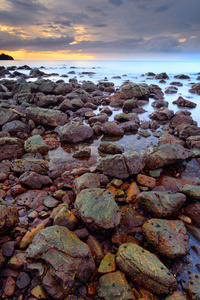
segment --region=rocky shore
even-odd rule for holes
[[[200,129],[188,109],[196,107],[196,103],[179,95],[174,104],[181,108],[176,113],[168,108],[168,104],[164,95],[176,93],[181,83],[179,79],[189,80],[188,75],[178,74],[168,88],[164,90],[157,84],[126,82],[119,88],[115,87],[114,83],[104,80],[95,85],[92,81],[79,82],[74,78],[65,81],[61,78],[55,82],[48,78],[43,71],[23,66],[18,70],[14,67],[0,67],[0,260],[0,298],[17,300],[54,299],[76,300],[87,299],[123,300],[134,299],[154,300],[161,299],[171,300],[200,299]],[[70,159],[51,161],[51,153],[55,154],[62,148],[71,153]],[[136,142],[153,136],[156,142],[146,149],[139,150]],[[139,118],[146,110],[142,107],[152,99],[154,110],[146,121]],[[137,134],[137,139],[127,152],[120,141],[122,137],[127,136],[130,142]],[[145,77],[152,76],[160,82],[170,79],[166,73],[157,74],[149,73]],[[190,83],[189,93],[200,95],[200,83]],[[21,73],[21,69],[30,70],[30,74],[25,76]],[[97,156],[92,155],[95,141]],[[116,111],[112,121],[109,117]]]

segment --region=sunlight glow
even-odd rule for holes
[[[188,39],[184,38],[182,38],[178,40],[181,44],[182,43],[186,41]]]

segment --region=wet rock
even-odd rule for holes
[[[47,126],[55,127],[59,125],[63,125],[67,122],[68,118],[66,114],[57,110],[42,108],[29,107],[25,109],[26,116],[28,119],[32,119],[36,124]]]
[[[108,117],[106,113],[101,113],[96,116],[89,118],[89,124],[93,124],[99,122],[103,124],[104,123],[108,121]]]
[[[191,88],[190,90],[189,88],[189,92],[195,94],[200,95],[200,83],[196,83],[198,84],[193,84]]]
[[[4,124],[18,119],[18,115],[11,109],[3,108],[1,106],[0,113],[0,126],[4,125]]]
[[[126,122],[129,121],[129,117],[128,114],[127,114],[123,112],[123,113],[116,114],[114,117],[114,120],[120,123]]]
[[[188,242],[189,238],[189,235],[187,235],[187,230],[183,222],[178,220],[167,220],[155,219],[151,219],[144,223],[142,227],[143,233],[149,243],[153,245],[156,251],[157,251],[162,255],[172,259],[180,257],[186,255],[189,251],[189,246]]]
[[[118,250],[116,261],[118,266],[126,275],[130,276],[133,281],[147,289],[157,294],[167,294],[173,290],[178,285],[173,275],[169,271],[166,266],[162,264],[160,260],[153,254],[139,246],[135,244],[130,243],[126,243],[121,245]]]
[[[76,198],[75,205],[76,208],[83,221],[92,229],[104,229],[104,230],[113,228],[117,226],[120,222],[121,214],[119,208],[114,199],[115,198],[114,194],[104,189],[96,188],[86,189],[81,191]]]
[[[20,252],[10,258],[8,262],[8,266],[9,268],[17,270],[23,268],[23,267],[26,262],[25,254],[24,252]]]
[[[77,287],[85,283],[94,271],[95,267],[93,259],[91,257],[91,253],[88,246],[77,238],[77,236],[64,227],[55,225],[47,228],[38,233],[27,250],[27,259],[31,262],[33,262],[33,269],[40,271],[39,270],[40,266],[45,267],[47,271],[41,277],[42,285],[47,291],[50,296],[56,299],[64,299],[69,294],[73,293]],[[54,283],[56,279],[56,286]]]
[[[170,126],[171,128],[175,128],[177,126],[182,124],[183,123],[189,124],[192,125],[197,125],[197,124],[192,118],[190,115],[191,113],[187,111],[181,111],[177,112],[171,120],[170,122]]]
[[[177,100],[172,102],[174,104],[176,104],[180,107],[185,107],[194,108],[198,105],[197,104],[193,102],[183,98],[182,96],[179,96]]]
[[[18,221],[18,213],[17,208],[13,207],[15,206],[0,205],[0,234],[3,234],[9,230],[10,228],[15,226]]]
[[[160,121],[169,120],[172,118],[173,118],[174,114],[174,112],[173,111],[166,108],[161,108],[157,110],[150,114],[149,117],[152,119]]]
[[[29,274],[25,272],[21,272],[16,281],[16,285],[19,289],[23,289],[29,285],[31,281],[31,279],[29,275],[27,275]]]
[[[136,181],[141,185],[144,186],[148,187],[152,189],[156,186],[156,179],[149,176],[147,176],[143,174],[138,174],[137,177]]]
[[[198,178],[194,178],[192,179],[188,177],[181,177],[177,178],[168,176],[163,176],[160,182],[165,189],[166,190],[173,192],[175,192],[179,190],[182,186],[186,184],[190,184],[194,185],[196,184],[200,184],[200,180]]]
[[[183,79],[189,79],[191,78],[187,75],[183,74],[177,74],[179,75],[175,75],[174,78]]]
[[[117,154],[112,156],[108,156],[104,158],[100,159],[97,165],[97,169],[100,170],[107,175],[109,175],[117,178],[124,179],[128,178],[129,176],[137,174],[143,169],[144,165],[142,157],[138,152],[131,151],[127,151],[122,154]]]
[[[173,216],[177,213],[180,208],[184,203],[186,200],[186,196],[181,193],[171,193],[165,192],[154,191],[150,192],[143,192],[138,195],[136,199],[137,202],[139,206],[147,212],[151,214],[155,217],[161,217],[163,218]]]
[[[187,184],[185,185],[179,189],[179,193],[180,192],[184,194],[188,197],[194,198],[195,199],[199,201],[200,201],[200,185],[195,185]]]
[[[29,74],[33,77],[39,77],[44,75],[45,74],[42,70],[41,72],[38,68],[35,68],[31,69]]]
[[[98,271],[100,274],[104,274],[112,272],[116,270],[115,254],[113,254],[109,252],[108,252],[101,261],[100,265],[99,266]]]
[[[88,92],[92,92],[98,89],[97,88],[97,87],[93,82],[89,81],[84,81],[82,85],[82,89]]]
[[[123,128],[124,132],[136,132],[138,130],[139,126],[140,125],[136,122],[132,121],[127,121],[129,122],[125,122],[121,124],[121,128]]]
[[[116,299],[121,300],[127,300],[136,299],[132,292],[130,287],[127,281],[125,276],[122,272],[118,271],[115,272],[106,274],[101,277],[100,276],[99,283],[98,296],[103,299],[108,300],[112,300]]]
[[[191,136],[195,136],[200,134],[200,127],[194,126],[196,125],[192,125],[185,123],[183,123],[175,127],[174,131],[174,135],[177,136],[182,139],[186,139]]]
[[[86,241],[86,243],[89,247],[91,251],[92,256],[97,266],[99,265],[104,256],[102,247],[100,243],[94,236],[90,235],[89,236]]]
[[[180,144],[184,147],[185,146],[185,142],[177,137],[174,136],[168,133],[163,133],[159,138],[158,142],[158,146],[165,144]]]
[[[21,206],[24,206],[35,209],[39,207],[39,206],[43,204],[44,199],[48,196],[47,192],[42,190],[30,190],[25,193],[16,197],[16,203]]]
[[[91,148],[89,147],[80,147],[77,151],[73,153],[73,157],[76,158],[80,159],[89,158],[91,154]]]
[[[179,144],[162,144],[164,145],[153,147],[151,147],[147,150],[145,152],[143,156],[144,161],[147,169],[157,169],[166,165],[170,165],[184,160],[190,157],[193,157],[193,153]]]
[[[158,99],[162,100],[164,98],[164,94],[162,90],[159,86],[154,84],[150,84],[149,88],[150,87],[151,98],[152,96],[154,99]]]
[[[120,225],[121,229],[122,227],[123,232],[128,232],[132,230],[136,227],[141,227],[144,223],[146,220],[146,218],[134,209],[129,205],[128,205],[121,207],[121,209],[120,210],[122,215]]]
[[[160,73],[155,76],[155,79],[169,79],[169,76],[164,72]]]
[[[37,93],[35,97],[34,102],[37,105],[35,106],[41,107],[45,107],[54,106],[58,103],[59,99],[57,96],[53,95],[45,95],[44,93],[38,92],[40,93]]]
[[[12,161],[11,165],[11,169],[14,173],[19,174],[23,174],[24,172],[31,171],[38,173],[42,175],[47,175],[49,167],[48,162],[42,159],[38,159],[33,157],[26,157],[28,158],[20,159],[16,159]]]
[[[39,232],[45,227],[43,223],[40,224],[34,228],[27,231],[25,235],[23,237],[20,243],[20,249],[24,249],[32,242],[34,238],[37,234]]]
[[[119,143],[115,142],[111,142],[107,141],[109,142],[104,141],[106,142],[101,142],[98,147],[98,150],[104,153],[111,154],[120,154],[124,152],[124,149]]]
[[[126,199],[127,202],[134,202],[136,198],[140,193],[140,191],[138,187],[136,182],[131,182],[127,190],[126,195],[127,196]]]
[[[49,148],[48,146],[40,135],[34,135],[26,140],[24,144],[24,148],[26,152],[33,153],[39,153],[43,155],[44,155],[48,152]]]
[[[166,88],[165,91],[166,94],[173,94],[178,92],[178,88],[173,86],[170,86]]]
[[[150,90],[147,84],[138,84],[131,82],[126,84],[121,88],[120,97],[121,99],[125,99],[125,100],[133,98],[142,99],[147,99],[149,98]]]
[[[184,210],[184,214],[190,217],[194,223],[198,226],[200,226],[200,217],[199,219],[200,213],[200,203],[191,203],[193,204],[189,204]]]
[[[78,220],[75,215],[74,215],[72,211],[70,211],[66,206],[62,208],[61,208],[57,214],[56,214],[54,218],[53,225],[56,225],[63,226],[69,229],[70,230],[74,230],[75,227],[78,221]]]
[[[24,153],[24,147],[23,142],[19,139],[17,138],[4,137],[0,138],[0,161],[8,159],[9,160],[17,158],[20,158]]]
[[[101,129],[105,135],[114,136],[122,136],[124,135],[124,131],[122,127],[117,124],[117,123],[113,121],[109,121],[104,123]]]
[[[13,277],[9,276],[6,280],[4,288],[4,292],[6,296],[11,297],[14,295],[15,289],[16,286],[15,281]]]
[[[123,111],[127,113],[128,112],[132,112],[132,110],[139,107],[138,102],[137,104],[137,100],[131,99],[127,100],[123,103]]]
[[[195,300],[200,298],[200,273],[192,273],[191,275],[190,273],[188,285],[188,290],[190,298],[190,299]]]
[[[168,104],[170,104],[166,101],[162,99],[158,99],[160,100],[157,100],[153,102],[152,101],[152,105],[151,103],[152,107],[157,108],[168,107]]]
[[[100,188],[100,178],[99,174],[91,173],[86,173],[81,176],[75,179],[74,182],[74,187],[76,194],[79,194],[83,189],[92,188]]]
[[[63,112],[65,112],[69,110],[71,111],[73,108],[73,106],[70,100],[69,99],[65,99],[58,107],[59,110]]]
[[[39,174],[35,172],[28,172],[30,171],[23,173],[19,178],[19,182],[26,185],[31,188],[33,189],[37,189],[42,187],[43,186],[48,185],[52,183],[52,180],[47,176]]]
[[[70,143],[78,143],[82,141],[84,141],[92,137],[93,135],[93,131],[91,127],[85,125],[67,124],[60,128],[60,130],[59,134],[62,141]]]

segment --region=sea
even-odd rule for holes
[[[192,61],[134,61],[94,60],[82,60],[51,60],[45,61],[29,60],[15,60],[13,61],[1,61],[0,65],[5,67],[12,66],[16,66],[18,67],[26,65],[30,66],[32,68],[38,68],[50,76],[48,78],[53,81],[56,81],[61,79],[67,82],[72,78],[76,78],[79,83],[90,80],[96,84],[102,81],[107,80],[113,82],[117,90],[124,82],[128,81],[138,83],[156,84],[160,86],[164,92],[173,80],[183,83],[183,86],[178,87],[177,93],[173,94],[165,94],[165,99],[169,104],[168,108],[175,112],[184,108],[180,108],[171,103],[179,97],[179,95],[196,103],[197,107],[192,109],[188,109],[191,113],[191,115],[200,127],[200,96],[189,92],[192,84],[200,82],[197,78],[200,76],[200,60]],[[129,136],[130,135],[125,135],[121,138],[118,139],[123,146],[125,151],[131,150],[144,151],[149,147],[157,144],[157,139],[150,131],[151,135],[150,137],[142,137],[137,134]],[[68,159],[72,157],[73,152],[77,150],[77,146],[71,145],[65,145],[54,151],[50,151],[50,158],[51,162],[56,163]],[[139,116],[141,122],[149,119],[149,114],[153,112],[154,108],[151,105],[154,99],[150,99],[149,103],[142,107],[147,111]],[[97,149],[100,142],[106,138],[104,137],[99,137],[88,144],[92,151],[92,157],[98,158],[98,153]],[[169,78],[165,83],[160,83],[158,79],[154,79],[154,77],[144,75],[148,72],[152,72],[156,74],[166,72]],[[191,79],[177,79],[173,77],[179,74],[189,75]],[[111,122],[116,114],[122,110],[114,108],[112,116],[108,117]],[[30,71],[26,70],[18,70],[21,72],[28,75]],[[27,81],[35,81],[37,78],[31,78]],[[100,107],[94,112],[98,115]],[[64,75],[67,77],[60,77]]]

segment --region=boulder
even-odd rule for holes
[[[63,112],[65,112],[69,110],[71,110],[69,111],[73,110],[73,106],[70,100],[69,99],[65,99],[58,107],[59,110]]]
[[[193,203],[188,205],[184,210],[184,214],[189,217],[190,217],[193,222],[198,226],[200,227],[200,217],[199,219],[200,213],[200,202],[196,203]]]
[[[191,125],[184,122],[183,123],[175,127],[174,131],[174,135],[179,137],[180,138],[185,140],[189,137],[191,136],[195,136],[200,134],[200,127],[194,126],[196,125]]]
[[[183,74],[177,74],[179,75],[175,75],[174,78],[183,79],[190,79],[190,76]]]
[[[136,299],[136,298],[132,292],[124,274],[120,271],[116,271],[116,272],[109,273],[104,275],[100,277],[99,282],[98,296],[102,299],[109,300],[113,300],[117,299],[120,300],[132,300]]]
[[[119,143],[115,142],[110,142],[104,141],[106,142],[101,142],[98,147],[98,150],[101,152],[109,154],[120,154],[124,152],[124,149]]]
[[[143,159],[145,163],[145,167],[148,169],[157,169],[167,165],[171,165],[172,164],[177,163],[191,157],[193,157],[193,153],[179,144],[164,144],[160,146],[151,147],[147,150],[145,152],[143,155]]]
[[[124,131],[122,127],[117,124],[117,123],[113,121],[109,121],[104,123],[101,129],[105,135],[114,136],[122,136],[124,135]]]
[[[138,84],[131,82],[122,86],[120,93],[120,99],[125,99],[125,100],[133,98],[140,99],[148,99],[150,94],[150,90],[147,84]]]
[[[152,219],[151,219],[144,223],[142,227],[143,233],[146,238],[150,244],[152,244],[156,251],[162,255],[171,259],[175,259],[176,258],[181,257],[189,253],[189,245],[188,243],[189,239],[189,235],[187,235],[187,230],[183,222],[179,220]]]
[[[160,121],[169,120],[172,118],[173,118],[174,114],[174,112],[173,111],[168,109],[164,107],[165,108],[161,108],[155,111],[149,115],[150,118],[156,120]]]
[[[185,107],[194,108],[198,105],[197,104],[193,102],[183,98],[182,96],[179,96],[177,100],[172,102],[173,104],[177,104],[177,106],[181,107]]]
[[[82,175],[74,180],[74,187],[76,194],[79,194],[83,189],[92,188],[100,188],[100,178],[99,174],[91,173],[86,173]]]
[[[34,135],[26,140],[24,144],[24,148],[26,152],[33,153],[39,153],[43,155],[44,155],[48,152],[49,148],[48,146],[40,135]]]
[[[165,72],[161,72],[163,73],[156,74],[154,78],[157,79],[169,79],[169,77]]]
[[[0,126],[4,125],[5,123],[10,122],[14,120],[17,120],[18,119],[18,115],[11,109],[3,108],[1,106],[0,113]]]
[[[106,157],[100,159],[97,165],[97,168],[107,175],[109,175],[117,178],[124,179],[128,178],[129,176],[138,174],[143,168],[144,167],[144,163],[142,157],[139,152],[132,151],[128,151],[121,154],[117,154],[112,156],[110,155]]]
[[[186,141],[186,144],[189,149],[194,148],[200,148],[200,136],[198,135],[196,136],[189,136]]]
[[[150,84],[149,88],[150,87],[151,98],[152,96],[153,98],[158,100],[159,98],[160,100],[164,99],[164,94],[162,90],[159,86],[154,84]]]
[[[27,249],[26,256],[29,262],[28,268],[38,273],[44,287],[50,296],[54,299],[63,299],[76,290],[79,286],[84,284],[93,273],[95,269],[95,265],[93,260],[91,257],[91,253],[89,247],[84,243],[73,233],[66,228],[61,226],[55,225],[42,230],[35,237]]]
[[[20,139],[16,138],[6,137],[2,137],[4,138],[0,138],[0,161],[7,159],[12,160],[10,159],[20,158],[24,153],[24,147],[23,143]]]
[[[91,138],[93,135],[93,129],[90,127],[86,125],[69,124],[65,124],[67,125],[62,126],[59,131],[59,134],[61,141],[71,143],[78,143],[86,140]]]
[[[137,104],[137,100],[133,99],[128,99],[130,100],[126,100],[123,104],[123,111],[127,113],[128,112],[132,112],[132,110],[139,107],[138,102]]]
[[[24,172],[31,171],[38,173],[42,175],[47,175],[49,167],[48,162],[42,159],[38,159],[33,157],[26,157],[28,158],[20,159],[16,159],[12,161],[11,165],[11,169],[14,173],[19,174],[23,174]]]
[[[44,201],[44,200],[48,195],[46,191],[42,190],[30,190],[16,197],[16,201],[17,205],[22,206],[28,207],[29,208],[36,209],[41,205],[43,205]]]
[[[66,114],[58,110],[49,109],[32,107],[28,107],[25,111],[27,119],[29,119],[33,120],[36,124],[41,125],[55,127],[59,125],[63,125],[67,122],[68,118]]]
[[[35,189],[39,189],[43,186],[49,185],[53,182],[52,181],[48,176],[39,174],[35,172],[30,172],[28,171],[24,173],[19,177],[19,182],[26,185],[30,188]]]
[[[176,288],[177,284],[176,280],[173,275],[169,271],[165,265],[157,258],[157,256],[144,249],[136,244],[131,243],[127,243],[121,245],[118,250],[116,260],[118,266],[126,275],[130,276],[133,281],[156,294],[169,294],[172,290]]]
[[[105,230],[109,229],[114,228],[118,225],[120,221],[121,215],[119,208],[115,201],[115,197],[113,193],[104,189],[96,188],[88,188],[90,189],[85,189],[80,192],[76,198],[75,207],[83,221],[92,229],[96,229]]]
[[[187,184],[185,185],[179,189],[179,192],[184,194],[188,197],[190,197],[199,201],[200,201],[200,185],[195,185]]]
[[[174,86],[170,86],[166,88],[165,91],[166,94],[173,94],[178,92],[178,88]]]
[[[57,96],[53,95],[46,95],[43,93],[39,92],[38,94],[37,92],[34,102],[38,107],[44,107],[55,106],[57,104],[59,100]]]
[[[192,125],[197,125],[197,124],[192,118],[190,115],[191,113],[185,110],[183,111],[178,111],[171,120],[170,123],[170,127],[174,129],[177,126],[182,124],[183,123],[189,124]]]
[[[17,208],[13,206],[1,205],[0,206],[0,235],[4,234],[5,233],[10,229],[15,226],[18,221],[18,212]]]
[[[186,200],[186,196],[184,194],[180,193],[172,193],[155,191],[147,192],[144,191],[137,196],[136,200],[139,206],[143,209],[148,213],[152,214],[154,217],[163,218],[174,216],[179,210]]]
[[[197,84],[193,84],[191,88],[190,90],[189,88],[189,92],[195,94],[200,95],[200,83],[195,83]]]

